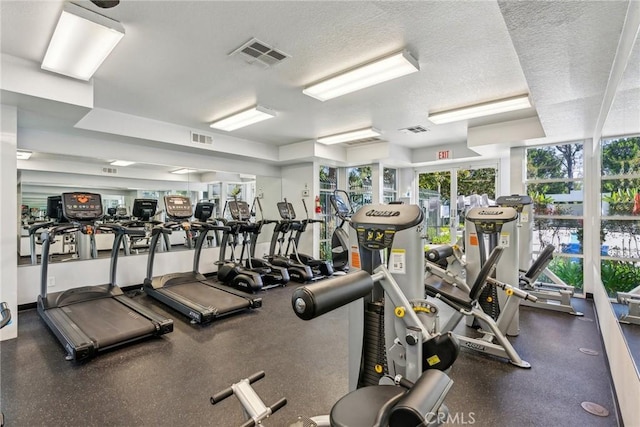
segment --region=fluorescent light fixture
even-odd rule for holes
[[[78,79],[87,81],[91,78],[98,68],[119,42],[124,35],[124,27],[118,22],[72,3],[66,3],[52,37],[41,66],[42,69],[54,72]]]
[[[193,169],[183,168],[170,172],[172,173],[177,174],[181,174],[194,173],[198,171],[194,169]]]
[[[259,122],[275,117],[276,113],[272,110],[257,105],[253,107],[239,112],[213,122],[210,126],[212,128],[228,131],[232,131]]]
[[[17,158],[17,160],[27,160],[31,157],[32,153],[33,152],[25,151],[18,151],[16,152]]]
[[[110,165],[115,166],[119,166],[124,167],[129,166],[133,164],[135,164],[135,162],[129,161],[117,160],[112,162],[111,161]]]
[[[318,137],[317,142],[328,145],[342,143],[342,142],[353,141],[359,140],[367,138],[377,137],[381,135],[380,131],[374,128],[365,128],[367,129],[362,129],[343,133],[319,138]]]
[[[439,112],[429,113],[428,119],[435,124],[440,124],[464,120],[527,108],[532,106],[528,95],[520,95],[512,97],[487,102],[468,106]]]
[[[409,74],[419,71],[419,64],[408,52],[402,51],[345,72],[333,77],[312,85],[304,89],[303,93],[319,100],[324,101],[371,86]]]

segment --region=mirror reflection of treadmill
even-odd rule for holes
[[[64,193],[61,200],[62,214],[69,222],[44,231],[42,258],[41,293],[38,297],[37,309],[40,315],[67,351],[67,359],[77,361],[89,358],[100,352],[147,337],[160,335],[173,331],[173,321],[158,315],[125,296],[122,291],[115,283],[118,248],[124,235],[128,230],[116,224],[103,225],[98,227],[115,232],[114,244],[111,256],[111,274],[110,281],[107,285],[86,286],[48,294],[48,254],[51,241],[55,235],[84,229],[94,231],[94,222],[102,218],[103,208],[100,194],[90,193]]]
[[[161,233],[155,234],[151,242],[147,270],[147,276],[144,282],[145,293],[190,318],[191,323],[208,323],[218,318],[243,311],[248,309],[261,307],[262,299],[253,297],[225,286],[214,279],[209,279],[199,272],[199,262],[203,244],[207,234],[207,230],[221,229],[223,227],[210,223],[195,222],[194,224],[208,228],[199,233],[194,252],[194,263],[192,271],[167,274],[161,276],[153,277],[153,267],[158,239]],[[188,221],[192,215],[192,205],[190,199],[185,196],[172,195],[165,197],[165,212],[170,220],[180,222]]]

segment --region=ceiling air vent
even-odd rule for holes
[[[194,143],[212,145],[213,140],[212,136],[204,134],[197,133],[192,131],[191,134],[191,142]]]
[[[109,167],[103,167],[102,170],[103,173],[108,174],[117,174],[118,172],[117,168]]]
[[[279,63],[291,56],[272,47],[265,43],[254,38],[253,38],[229,54],[230,57],[238,54],[243,57],[248,64],[253,64],[257,63],[266,68],[270,67]]]
[[[419,125],[416,126],[408,127],[407,128],[399,129],[400,132],[405,133],[412,133],[416,134],[430,131],[430,129]]]

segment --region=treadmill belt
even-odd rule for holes
[[[82,331],[86,334],[96,343],[98,348],[104,348],[139,337],[153,334],[156,328],[152,322],[140,314],[112,298],[103,298],[77,303],[62,307],[61,310],[76,324],[81,326]]]
[[[174,293],[184,298],[192,301],[202,306],[214,309],[219,315],[244,309],[249,307],[250,303],[248,299],[215,288],[197,281],[173,285],[163,288],[167,293]]]

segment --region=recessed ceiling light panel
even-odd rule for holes
[[[209,125],[213,128],[226,131],[232,131],[259,122],[276,117],[275,111],[266,108],[258,105],[257,106],[233,114],[225,118],[215,121]]]
[[[429,113],[428,119],[435,124],[441,124],[487,116],[495,114],[518,110],[532,107],[530,100],[528,95],[521,95],[512,97],[490,101],[458,108],[437,112]]]
[[[185,168],[182,168],[171,172],[171,173],[176,174],[183,174],[194,173],[198,171],[194,169]]]
[[[115,166],[119,166],[124,167],[129,166],[135,164],[135,162],[129,161],[118,160],[111,162],[110,165]]]
[[[319,138],[318,137],[317,142],[328,145],[343,143],[343,142],[360,140],[368,138],[378,137],[382,134],[377,129],[373,128],[365,128],[367,129],[362,129],[343,133]]]
[[[350,70],[310,86],[304,89],[303,93],[319,100],[324,101],[340,96],[409,74],[419,71],[419,64],[408,52],[403,51]]]
[[[72,3],[66,3],[52,37],[41,66],[42,69],[86,81],[90,79],[102,63],[124,36],[124,27],[118,22]]]

